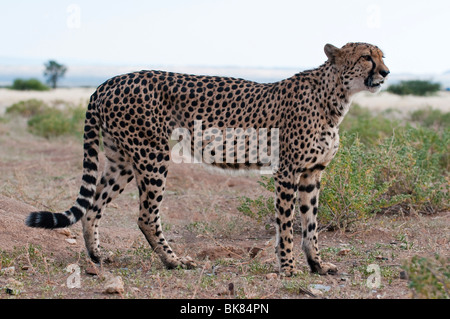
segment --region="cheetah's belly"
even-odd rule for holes
[[[318,164],[325,165],[325,166],[333,159],[337,152],[339,147],[339,135],[337,129],[333,129],[322,132],[318,141],[315,147],[315,151],[317,155],[315,161],[312,161],[306,165],[306,168],[310,168]]]

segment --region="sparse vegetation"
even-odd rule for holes
[[[39,100],[31,99],[32,100],[23,101],[16,103],[6,109],[6,114],[17,115],[23,116],[28,118],[28,128],[31,133],[47,138],[57,137],[63,135],[73,135],[78,137],[82,137],[83,128],[86,109],[82,106],[67,105],[63,108],[59,108],[55,106],[51,106]]]
[[[339,266],[338,276],[312,275],[301,251],[301,236],[295,236],[295,255],[300,273],[291,278],[279,278],[274,254],[273,229],[274,213],[273,200],[274,184],[272,178],[248,176],[252,184],[259,184],[262,193],[253,197],[240,186],[221,183],[204,185],[203,181],[220,176],[205,171],[201,177],[191,175],[192,167],[174,167],[166,190],[170,194],[163,202],[163,226],[169,240],[174,240],[174,250],[181,256],[190,255],[200,266],[193,270],[176,269],[166,270],[159,258],[150,248],[135,224],[138,192],[133,184],[107,208],[101,231],[103,250],[110,258],[109,264],[95,265],[88,259],[83,246],[83,236],[79,227],[71,228],[72,235],[76,237],[77,245],[66,244],[65,236],[52,231],[40,231],[39,236],[47,238],[20,242],[20,232],[14,239],[17,248],[6,247],[3,236],[0,250],[0,298],[251,298],[449,298],[449,260],[444,248],[448,243],[448,217],[439,211],[448,209],[449,133],[448,114],[429,109],[414,112],[404,121],[391,119],[384,114],[374,115],[362,108],[353,107],[341,127],[341,147],[336,158],[324,174],[319,215],[321,226],[353,232],[322,232],[320,244],[322,258]],[[0,122],[0,195],[54,211],[66,209],[79,189],[81,143],[74,142],[73,136],[81,136],[85,109],[69,103],[45,103],[36,99],[13,104]],[[107,275],[121,276],[126,291],[120,295],[108,295],[103,293]],[[67,288],[67,281],[70,274],[66,269],[71,263],[80,266],[81,289]],[[381,287],[374,289],[366,287],[370,264],[380,265]],[[48,137],[66,135],[45,143],[27,132]],[[22,232],[24,214],[17,212],[20,217],[15,227]],[[424,249],[428,252],[439,252],[439,256],[423,257]],[[1,271],[15,266],[13,275],[4,275]],[[52,247],[57,244],[58,250],[52,250],[45,242],[52,237]],[[400,279],[400,271],[405,271],[410,279]],[[26,229],[28,236],[37,230]],[[99,274],[90,274],[92,267]]]
[[[408,95],[425,96],[434,94],[440,90],[441,90],[441,85],[438,83],[434,83],[430,81],[420,80],[409,80],[407,81],[402,81],[398,84],[390,85],[387,89],[387,91],[398,95]]]
[[[404,263],[404,268],[409,276],[409,286],[414,292],[413,296],[416,298],[425,299],[450,299],[450,259],[435,254],[434,258],[428,258],[415,256],[410,260]]]
[[[74,135],[78,137],[82,136],[84,120],[86,109],[83,107],[72,107],[62,110],[55,108],[47,108],[41,113],[35,115],[29,118],[28,123],[29,130],[34,134],[48,138],[64,135]]]
[[[19,115],[28,118],[42,113],[47,109],[50,107],[42,101],[41,100],[33,99],[29,99],[31,100],[21,101],[16,103],[10,106],[6,109],[6,114],[17,115]]]
[[[13,85],[9,89],[25,91],[26,90],[45,91],[49,90],[49,87],[45,85],[37,79],[31,78],[33,79],[16,79],[13,81]]]
[[[435,213],[449,208],[448,194],[450,129],[448,125],[439,125],[434,128],[425,127],[429,123],[435,123],[438,117],[444,124],[449,113],[444,114],[435,111],[424,113],[413,113],[414,125],[402,123],[397,120],[391,120],[381,115],[371,115],[368,111],[355,106],[342,124],[340,150],[323,175],[319,209],[319,222],[329,229],[347,229],[357,222],[363,222],[377,213],[390,211],[406,213],[413,211],[423,213]],[[242,196],[239,211],[259,221],[266,216],[273,216],[267,212],[274,210],[273,198],[261,196],[255,199]],[[260,183],[266,190],[273,191],[273,179],[263,178]]]
[[[379,114],[375,114],[366,108],[363,108],[358,105],[352,105],[349,111],[340,126],[340,132],[345,134],[345,145],[350,145],[354,143],[355,139],[358,139],[363,146],[375,145],[385,138],[390,137],[396,129],[402,125],[401,120],[392,119],[389,110]]]
[[[268,229],[274,220],[274,213],[275,209],[273,196],[268,196],[260,195],[258,198],[254,199],[244,196],[240,198],[240,205],[238,208],[239,211],[245,215],[257,220],[260,223],[264,223],[266,229]],[[257,182],[266,190],[273,193],[275,191],[274,184],[274,179],[263,176],[261,176],[261,180]]]
[[[404,194],[397,194],[387,197],[385,197],[392,183],[391,178],[379,179],[380,169],[384,166],[389,164],[388,160],[389,155],[380,156],[377,152],[368,151],[365,146],[356,139],[349,145],[347,140],[345,133],[341,139],[341,147],[338,154],[323,174],[319,208],[319,223],[330,229],[340,228],[347,229],[357,222],[364,222],[375,213],[405,200]]]
[[[433,109],[429,106],[428,108],[417,110],[411,113],[411,122],[419,123],[424,126],[430,128],[440,129],[444,129],[450,127],[450,112],[444,113],[437,109]]]

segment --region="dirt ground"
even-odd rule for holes
[[[287,298],[357,298],[411,298],[413,293],[402,273],[402,265],[414,256],[432,257],[435,253],[448,258],[450,239],[450,216],[449,212],[432,215],[385,215],[375,217],[352,232],[321,232],[319,238],[322,258],[337,265],[340,273],[331,277],[310,274],[301,249],[301,234],[295,234],[295,253],[300,274],[290,278],[280,277],[277,271],[274,250],[274,229],[243,215],[237,209],[240,197],[273,196],[261,188],[257,172],[236,176],[212,170],[198,164],[172,164],[169,171],[165,196],[161,210],[164,234],[178,255],[191,257],[199,264],[196,269],[188,270],[180,269],[166,270],[147,244],[136,223],[138,214],[138,191],[132,181],[123,193],[109,205],[100,225],[100,236],[104,253],[108,256],[106,264],[94,265],[86,256],[80,222],[67,230],[44,230],[26,228],[24,221],[29,212],[38,210],[63,211],[70,207],[78,192],[82,169],[82,147],[80,141],[67,137],[48,140],[27,133],[24,121],[16,120],[0,124],[0,298],[205,298],[209,299],[222,298],[270,299]],[[117,291],[108,291],[107,286],[113,278],[120,280]],[[379,285],[371,286],[375,273],[372,266],[380,271]],[[76,278],[79,286],[71,285]]]

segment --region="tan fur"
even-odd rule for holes
[[[167,267],[192,267],[196,264],[191,259],[178,257],[164,238],[159,211],[164,192],[169,163],[169,140],[175,128],[187,128],[192,137],[195,131],[195,121],[200,121],[203,129],[215,132],[214,141],[224,141],[227,133],[219,133],[226,128],[260,129],[277,129],[279,133],[279,165],[274,172],[277,240],[276,249],[280,270],[288,276],[296,272],[293,250],[293,217],[298,204],[301,216],[303,242],[302,247],[312,271],[324,274],[337,272],[336,266],[322,261],[319,254],[316,216],[318,212],[321,173],[334,157],[339,147],[339,125],[348,110],[353,94],[362,91],[377,91],[389,72],[383,61],[383,53],[375,46],[363,43],[350,43],[340,49],[328,44],[324,49],[329,60],[316,69],[302,72],[277,83],[262,84],[235,78],[202,76],[156,71],[142,71],[114,77],[100,86],[92,96],[86,116],[83,185],[76,203],[64,216],[45,212],[33,213],[27,221],[28,226],[51,228],[63,227],[82,218],[85,241],[90,256],[97,262],[100,258],[98,226],[106,205],[121,192],[132,179],[136,180],[140,195],[140,211],[138,224],[149,243]],[[268,164],[260,159],[255,161],[235,155],[231,164],[221,160],[230,154],[225,150],[216,149],[217,162],[211,164],[226,169],[259,169]],[[94,194],[91,190],[95,186],[98,158],[97,154],[100,128],[102,132],[107,161],[103,174]],[[245,150],[245,154],[255,154],[259,150],[246,139],[236,143],[236,148]],[[204,140],[196,143],[193,138],[190,145],[193,151],[199,144],[204,152],[208,147]]]

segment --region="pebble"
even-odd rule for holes
[[[60,229],[56,229],[56,232],[67,237],[72,237],[72,233],[71,233],[70,229],[66,228],[62,228]]]
[[[340,256],[344,256],[350,253],[351,250],[349,249],[343,249],[339,251],[337,255]]]
[[[122,278],[119,276],[114,276],[116,277],[111,276],[111,277],[107,279],[105,284],[104,287],[104,293],[111,294],[122,294],[124,291],[124,284]]]
[[[319,290],[324,292],[328,292],[331,288],[331,286],[328,286],[320,284],[311,284],[310,286],[309,284],[309,289],[314,293],[312,290],[314,289],[315,290]]]
[[[64,240],[71,245],[73,245],[77,244],[77,241],[75,239],[71,238],[68,238]]]
[[[269,274],[265,274],[267,275],[265,276],[267,280],[270,280],[275,279],[279,276],[275,273],[267,273]]]
[[[5,288],[5,292],[11,295],[16,295],[20,294],[22,289],[23,289],[23,283],[12,278],[9,278],[6,283]]]
[[[131,287],[130,290],[131,292],[137,295],[137,294],[141,293],[141,290],[139,288],[135,287]]]
[[[313,297],[318,297],[323,296],[323,292],[321,290],[313,288],[310,288],[309,291],[315,296]]]
[[[98,268],[94,265],[90,265],[86,267],[85,272],[86,274],[94,276],[99,276],[99,272],[100,273]]]
[[[227,289],[223,290],[219,292],[218,293],[219,296],[226,296],[231,295],[229,296],[234,296],[235,294],[234,284],[233,283],[229,283]]]
[[[406,271],[402,271],[399,273],[400,279],[406,280],[408,279],[408,275],[407,275]]]
[[[322,295],[322,292],[320,290],[314,289],[312,289],[316,291],[316,293],[314,293],[310,290],[302,287],[299,287],[299,294],[304,294],[314,298],[318,297],[318,295]]]
[[[264,249],[258,247],[254,247],[250,249],[249,252],[250,258],[255,258],[258,254],[258,253]]]
[[[103,261],[106,263],[112,263],[114,260],[114,253],[112,251],[108,251]]]

